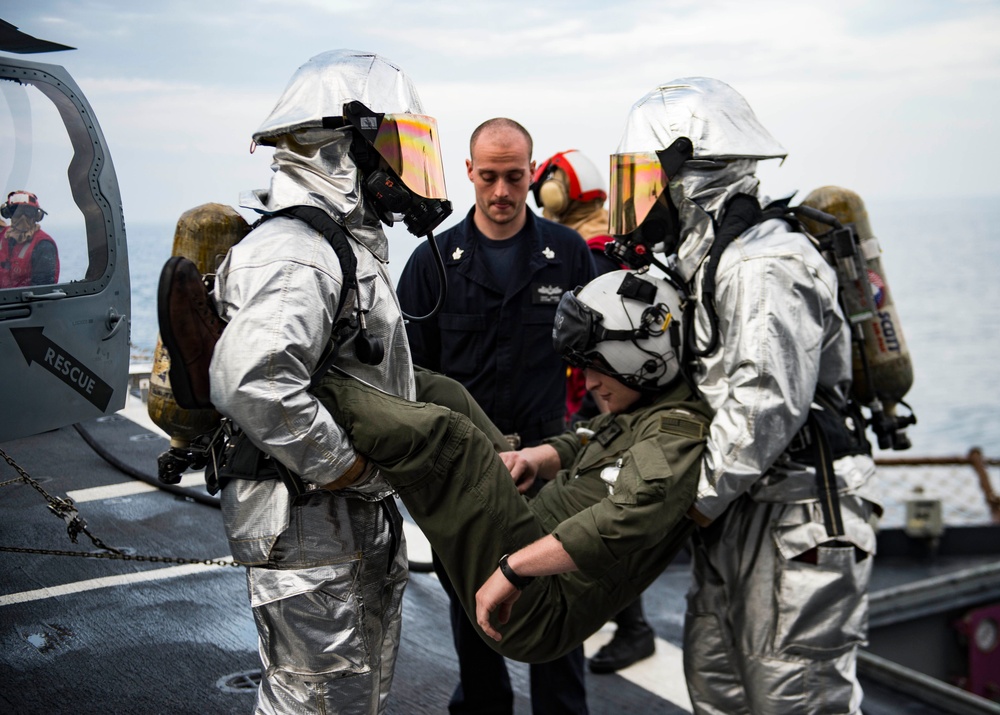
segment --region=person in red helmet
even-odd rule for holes
[[[607,199],[604,181],[598,167],[580,151],[573,149],[551,155],[538,167],[532,177],[531,189],[537,206],[541,209],[544,217],[575,230],[586,242],[591,251],[598,275],[625,268],[605,253],[604,246],[613,240],[608,233],[609,217],[604,205]],[[567,368],[566,420],[568,424],[593,417],[604,411],[585,387],[582,370]]]
[[[579,150],[573,149],[557,153],[545,160],[534,173],[531,187],[536,203],[542,210],[543,216],[575,230],[582,236],[592,250],[598,275],[623,268],[619,263],[605,254],[604,246],[613,239],[608,232],[609,219],[605,204],[607,197],[603,175],[596,165]]]
[[[58,281],[59,269],[58,251],[54,239],[39,227],[39,223],[47,213],[40,207],[37,196],[33,193],[22,190],[9,192],[6,200],[0,207],[0,215],[11,223],[0,230],[0,288],[7,288],[54,284]]]

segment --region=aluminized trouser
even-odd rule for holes
[[[259,715],[294,713],[335,713],[365,715],[385,712],[400,636],[402,596],[407,579],[406,547],[402,540],[401,518],[392,498],[380,501],[368,501],[318,489],[297,498],[290,511],[290,524],[271,550],[268,566],[247,568],[248,588],[259,638],[259,653],[264,668],[255,711]]]
[[[841,508],[847,535],[831,543],[826,536],[818,504],[758,503],[743,495],[714,524],[697,532],[693,541],[693,581],[688,597],[683,649],[685,672],[694,712],[701,715],[785,715],[797,713],[860,714],[862,691],[855,674],[856,649],[865,642],[867,627],[867,593],[873,560],[874,534],[868,521],[873,505],[853,495],[841,495]]]
[[[372,460],[395,489],[439,557],[470,619],[475,622],[475,595],[481,585],[495,572],[500,557],[539,539],[571,514],[559,514],[545,507],[560,505],[544,498],[547,489],[529,503],[519,493],[490,440],[466,416],[435,404],[413,402],[390,395],[356,380],[331,374],[324,378],[314,392],[349,435],[356,450]],[[507,657],[529,663],[548,662],[573,650],[643,591],[664,570],[685,543],[691,531],[686,521],[653,546],[633,553],[596,580],[576,571],[537,579],[520,595],[509,622],[497,628],[504,634],[500,642],[484,639],[494,650]],[[593,502],[607,495],[605,483],[594,480]],[[691,470],[692,490],[698,471]]]

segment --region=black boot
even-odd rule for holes
[[[589,661],[589,670],[594,673],[612,673],[653,655],[655,648],[655,634],[652,628],[644,619],[640,597],[617,614],[614,619],[618,627],[611,641],[602,647]]]

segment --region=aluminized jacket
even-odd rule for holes
[[[815,467],[794,461],[784,452],[805,421],[819,385],[843,403],[851,382],[851,350],[848,327],[838,304],[836,275],[806,235],[793,232],[784,221],[770,220],[748,230],[723,251],[716,275],[716,296],[720,341],[715,353],[699,361],[696,378],[703,394],[715,412],[705,452],[696,502],[697,510],[716,522],[695,536],[692,585],[685,624],[685,668],[696,713],[857,713],[862,695],[855,676],[856,647],[864,642],[867,625],[867,592],[876,537],[870,524],[874,462],[866,454],[837,459],[835,467],[846,534],[835,541],[827,535],[817,498]],[[710,219],[736,191],[755,195],[754,161],[744,160],[705,170],[687,170],[669,187],[685,228],[676,264],[699,298],[694,327],[699,348],[709,343],[709,319],[701,301],[702,278],[715,227]]]
[[[407,580],[406,549],[390,488],[375,469],[362,485],[339,491],[322,490],[354,465],[358,455],[341,427],[307,387],[330,346],[343,277],[340,261],[323,235],[299,220],[280,216],[266,220],[230,250],[218,271],[214,296],[219,313],[228,323],[214,353],[211,369],[212,400],[219,412],[232,419],[263,452],[303,478],[307,494],[293,499],[282,481],[232,479],[223,486],[221,498],[225,528],[235,560],[247,565],[248,592],[258,633],[263,674],[255,711],[261,715],[296,712],[336,712],[362,715],[386,711],[399,639],[402,595]],[[360,192],[360,174],[350,153],[349,129],[307,128],[267,137],[275,148],[271,189],[244,196],[243,205],[268,215],[297,204],[320,208],[344,228],[357,261],[358,307],[367,311],[367,332],[384,343],[385,356],[378,365],[363,364],[356,358],[353,335],[341,344],[334,364],[370,383],[409,400],[415,397],[413,369],[400,310],[386,267],[387,242],[380,223]],[[325,55],[340,65],[367,67],[370,55]],[[280,101],[273,116],[283,117],[288,102]],[[293,81],[290,102],[303,94]]]
[[[229,322],[216,348],[211,371],[212,399],[218,410],[235,421],[259,447],[303,478],[307,485],[323,486],[341,476],[354,462],[356,454],[343,431],[306,387],[329,344],[342,278],[340,263],[323,235],[296,219],[280,217],[267,220],[230,250],[219,271],[214,295],[221,317]],[[359,304],[369,309],[367,320],[369,333],[384,340],[386,356],[378,366],[365,365],[355,358],[352,337],[340,349],[336,364],[354,375],[389,392],[412,399],[415,395],[410,355],[399,307],[386,267],[387,241],[377,221],[347,226],[358,265]],[[274,542],[287,526],[290,498],[284,485],[275,481],[240,481],[222,491],[223,515],[235,558],[244,564],[264,563]],[[296,162],[286,166],[280,145],[275,155],[278,169],[270,191],[244,197],[244,206],[272,212],[298,204],[317,206],[342,222],[343,208],[358,204],[357,193],[343,194],[336,170],[330,174],[330,187],[315,187],[328,177],[296,170]],[[343,129],[343,176],[352,176],[354,170],[345,148],[350,138]],[[392,490],[382,481],[382,495]]]
[[[385,712],[398,648],[407,566],[401,519],[386,482],[374,467],[355,474],[361,463],[347,434],[309,389],[313,374],[326,359],[345,277],[334,249],[320,232],[295,218],[271,216],[229,251],[218,271],[214,297],[220,315],[228,323],[213,355],[210,376],[213,405],[241,428],[255,447],[301,477],[306,491],[293,498],[282,480],[232,478],[222,486],[223,522],[235,559],[247,565],[248,593],[258,634],[262,674],[255,711],[259,715],[317,712],[362,715]],[[363,364],[356,356],[354,336],[339,340],[334,365],[388,392],[411,400],[415,395],[413,371],[400,309],[386,269],[387,243],[377,214],[362,192],[363,174],[354,157],[352,129],[342,126],[341,115],[350,102],[360,101],[373,112],[423,114],[413,86],[397,66],[373,53],[337,50],[315,56],[297,70],[272,111],[252,137],[256,143],[274,147],[271,187],[245,196],[242,205],[269,216],[294,205],[319,209],[343,228],[356,262],[357,300],[344,310],[366,311],[368,336],[382,341],[385,357],[376,365]],[[347,473],[354,481],[348,489],[323,489]]]
[[[829,537],[820,507],[814,466],[794,461],[788,449],[807,421],[818,387],[843,404],[851,381],[851,349],[848,327],[837,303],[837,279],[808,236],[791,231],[783,221],[771,220],[747,229],[722,251],[715,274],[714,305],[718,320],[718,349],[696,363],[695,380],[715,414],[711,423],[694,507],[713,522],[694,534],[692,584],[685,621],[684,651],[685,671],[694,711],[700,714],[857,713],[862,695],[855,674],[856,648],[866,637],[867,593],[876,538],[868,520],[875,506],[870,497],[874,463],[867,455],[845,456],[834,463],[845,534]],[[683,161],[670,169],[666,190],[678,216],[665,224],[662,249],[676,252],[673,266],[695,294],[694,340],[702,352],[709,346],[712,332],[703,281],[718,228],[728,225],[723,211],[737,194],[758,197],[757,160],[786,157],[786,151],[762,125],[745,99],[726,83],[707,77],[687,77],[660,84],[632,106],[616,160],[622,199],[635,199],[631,156],[662,150]],[[642,218],[630,200],[616,201],[611,224],[629,233]]]
[[[815,469],[781,457],[786,447],[806,421],[817,387],[822,385],[843,404],[851,381],[851,348],[848,327],[837,301],[836,271],[821,256],[808,236],[792,232],[786,223],[776,219],[757,225],[740,236],[723,252],[716,275],[716,303],[721,341],[715,353],[699,360],[697,378],[699,388],[716,414],[709,437],[696,506],[703,515],[715,519],[741,494],[748,493],[755,501],[787,503],[816,500]],[[685,170],[669,188],[684,227],[675,266],[694,289],[699,305],[694,316],[697,346],[704,348],[709,340],[709,317],[700,299],[707,254],[715,238],[712,218],[735,193],[758,194],[754,160],[731,161],[723,168]],[[835,464],[840,492],[871,497],[869,481],[875,471],[871,458],[846,456]]]

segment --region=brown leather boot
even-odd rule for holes
[[[185,409],[203,409],[212,407],[209,385],[209,368],[215,345],[226,325],[217,314],[205,283],[195,264],[183,256],[172,256],[162,268],[158,289],[158,318],[161,341],[170,358],[169,378],[174,398],[178,405]]]

